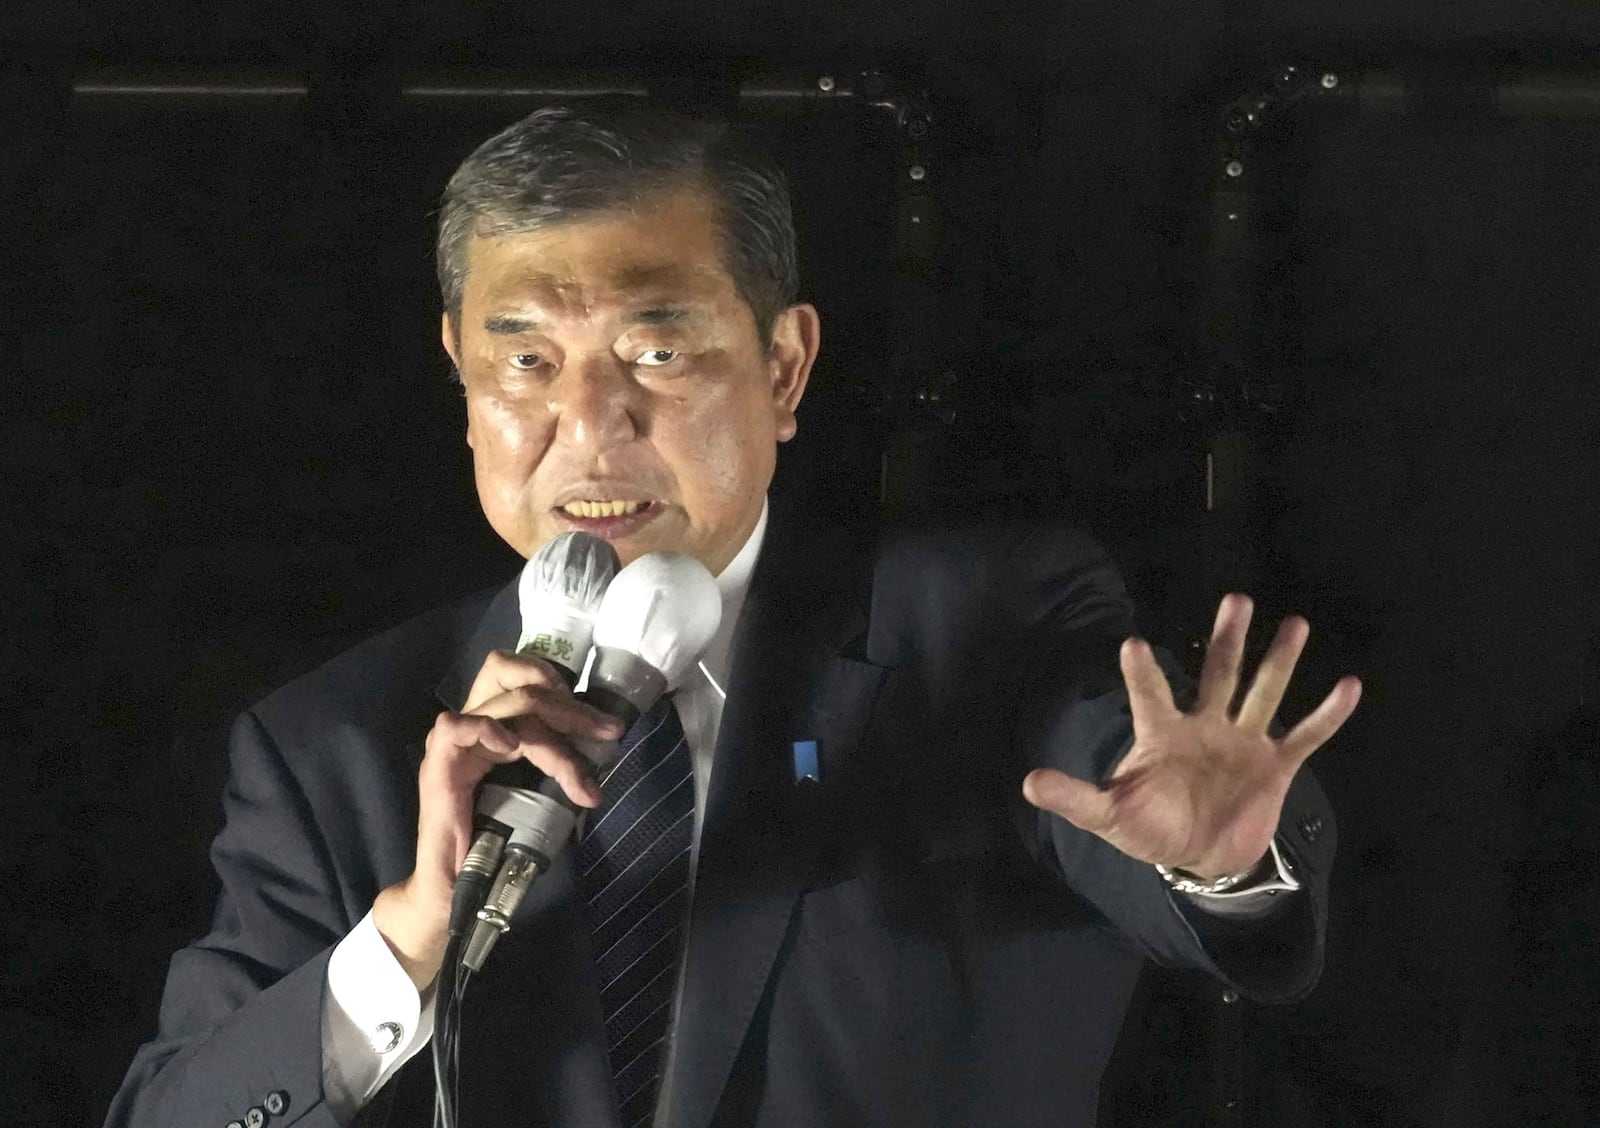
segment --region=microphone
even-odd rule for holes
[[[548,540],[523,568],[518,586],[521,629],[517,653],[538,655],[551,663],[570,689],[576,683],[590,653],[595,618],[604,593],[621,566],[615,550],[601,538],[574,530]],[[465,933],[485,898],[509,841],[538,851],[570,834],[575,814],[560,787],[525,760],[496,765],[487,776],[477,798],[478,833],[455,883],[450,920],[450,935]]]
[[[629,727],[666,692],[678,686],[713,638],[721,620],[721,595],[710,573],[692,556],[674,551],[644,554],[618,573],[606,589],[593,625],[594,654],[582,699]],[[461,958],[464,966],[476,974],[500,935],[509,929],[510,919],[534,879],[544,872],[570,839],[581,809],[566,799],[553,779],[544,781],[541,798],[561,797],[554,802],[567,817],[547,824],[550,832],[537,841],[510,836],[497,875]],[[616,761],[617,743],[577,741],[579,749],[601,773]]]
[[[595,535],[573,530],[550,539],[530,560],[520,575],[518,593],[522,629],[516,649],[519,654],[534,653],[555,665],[569,687],[575,686],[588,657],[596,616],[605,592],[622,565],[612,545]]]

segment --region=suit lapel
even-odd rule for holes
[[[450,656],[451,663],[435,689],[436,696],[449,709],[459,712],[465,704],[473,682],[489,653],[496,649],[514,649],[520,633],[520,615],[518,591],[520,573],[494,593],[478,620]]]
[[[815,738],[822,747],[825,788],[830,770],[846,761],[862,729],[884,670],[837,654],[846,642],[865,633],[870,575],[863,544],[843,552],[813,537],[802,540],[774,517],[736,633],[729,687],[709,789],[696,873],[679,1014],[673,1038],[669,1119],[672,1128],[702,1128],[710,1123],[768,981],[799,895],[809,879],[821,835],[805,793],[793,778],[792,742]]]

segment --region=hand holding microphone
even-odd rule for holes
[[[525,763],[557,782],[571,802],[587,808],[600,803],[600,793],[587,760],[572,746],[575,740],[603,744],[617,739],[623,730],[615,720],[575,698],[570,689],[591,647],[587,627],[617,566],[615,554],[604,542],[583,533],[554,538],[526,565],[518,588],[524,626],[518,652],[495,650],[486,657],[460,713],[441,712],[428,736],[419,777],[419,817],[416,867],[407,879],[382,891],[374,904],[374,923],[420,991],[435,979],[447,945],[450,909],[457,876],[472,844],[474,798],[481,781],[498,765]]]
[[[409,878],[381,892],[373,907],[376,926],[420,991],[436,978],[449,940],[452,895],[474,839],[474,798],[483,821],[484,797],[500,814],[545,823],[544,833],[571,836],[548,800],[570,809],[597,807],[601,798],[595,775],[628,725],[666,690],[677,686],[707,646],[720,621],[721,599],[710,573],[689,556],[673,553],[648,554],[616,574],[615,554],[603,541],[578,532],[552,539],[525,567],[519,589],[523,626],[518,652],[490,652],[460,713],[441,713],[429,734],[419,780],[419,830],[416,868]],[[590,623],[598,653],[584,702],[570,692],[591,647]],[[498,850],[484,862],[489,877],[501,869]],[[479,962],[493,941],[486,935],[476,943]],[[506,790],[520,791],[507,806]],[[546,776],[560,787],[541,786]]]
[[[584,758],[571,747],[575,737],[596,741],[616,740],[623,730],[615,721],[575,698],[546,661],[505,651],[489,654],[460,713],[441,713],[428,736],[419,779],[419,817],[416,868],[408,879],[381,892],[374,906],[375,922],[419,990],[434,980],[448,937],[448,919],[455,879],[472,841],[473,797],[480,782],[496,764],[525,759],[558,782],[573,801],[588,808],[599,804],[600,794]]]
[[[589,776],[616,761],[616,739],[692,667],[720,625],[721,595],[708,571],[686,553],[649,553],[618,573],[615,552],[603,542],[580,532],[554,538],[527,564],[518,589],[524,627],[517,655],[492,654],[480,672],[463,715],[442,714],[431,733],[419,783],[421,799],[417,869],[407,881],[383,891],[374,907],[375,923],[420,991],[437,978],[439,1003],[431,1045],[436,1091],[434,1128],[453,1128],[461,999],[470,973],[480,970],[532,883],[570,843],[584,808],[600,805],[602,795]],[[587,663],[588,682],[581,702],[569,693]]]
[[[709,572],[692,557],[681,553],[652,553],[641,557],[617,574],[606,590],[593,623],[594,656],[582,698],[628,727],[688,673],[716,632],[721,616],[721,596]],[[464,910],[477,899],[477,890],[492,872],[495,877],[461,960],[470,971],[479,971],[529,886],[570,842],[581,811],[544,780],[529,791],[530,781],[512,781],[498,768],[480,790],[478,805],[480,835],[457,883],[457,904],[452,929],[465,926]],[[615,758],[615,742],[594,743],[578,739],[577,743],[599,773],[607,772]],[[498,843],[505,843],[503,858],[498,855]]]

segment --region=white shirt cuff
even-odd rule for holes
[[[377,928],[370,911],[335,948],[329,959],[322,1017],[322,1054],[325,1096],[336,1114],[347,1119],[363,1108],[397,1070],[429,1041],[433,1026],[433,989],[421,997]]]

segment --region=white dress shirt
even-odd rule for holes
[[[362,1108],[392,1075],[430,1040],[434,1022],[433,989],[420,996],[376,927],[370,911],[335,948],[329,960],[322,1018],[323,1073],[326,1099],[336,1113],[346,1119]],[[700,663],[676,689],[674,700],[692,758],[696,794],[690,866],[691,899],[707,792],[728,678],[731,646],[769,520],[765,501],[757,524],[741,550],[716,579],[724,607],[719,627]],[[657,1107],[666,1101],[665,1083]]]

